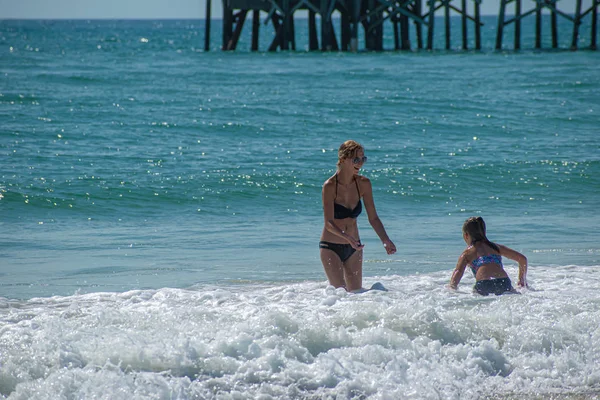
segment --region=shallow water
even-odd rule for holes
[[[600,386],[600,329],[600,304],[596,294],[600,287],[598,267],[536,267],[536,284],[519,295],[481,297],[471,293],[472,278],[467,276],[457,293],[444,287],[448,277],[444,272],[404,276],[393,275],[377,278],[390,291],[355,294],[324,287],[323,282],[227,286],[201,285],[186,289],[141,290],[119,293],[94,293],[74,296],[1,301],[3,365],[0,376],[0,392],[11,399],[72,398],[136,398],[217,398],[221,399],[292,398],[440,398],[455,399],[544,397],[571,398],[596,393]],[[510,267],[509,274],[516,275],[516,268]]]

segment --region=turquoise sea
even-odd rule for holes
[[[236,52],[219,52],[219,24],[213,20],[213,51],[203,52],[204,21],[0,21],[0,399],[500,399],[600,398],[600,211],[600,51],[533,51],[533,25],[524,27],[523,51],[495,51],[495,17],[486,17],[482,51],[461,51],[458,29],[451,50],[370,53],[248,52],[249,35],[244,35]],[[369,160],[362,172],[372,180],[377,210],[399,253],[388,257],[363,213],[358,221],[365,248],[364,285],[381,282],[390,290],[353,295],[328,287],[319,258],[318,241],[322,228],[321,185],[335,170],[338,146],[349,138],[364,144]],[[472,214],[485,217],[489,238],[526,254],[529,260],[529,288],[520,295],[485,298],[471,294],[472,276],[466,274],[457,293],[445,288],[463,246],[461,223]],[[570,46],[570,26],[561,24],[560,47]],[[305,48],[306,34],[297,25],[299,50]],[[589,43],[589,25],[582,27],[581,48]],[[505,261],[510,277],[516,279],[516,265]],[[267,46],[272,34],[264,30],[260,46]],[[392,48],[391,28],[386,27],[387,48]],[[435,47],[444,47],[441,34]]]

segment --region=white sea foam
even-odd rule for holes
[[[445,288],[450,272],[378,278],[390,291],[349,294],[318,281],[279,286],[249,285],[225,287],[198,287],[190,290],[168,289],[79,295],[17,301],[0,299],[0,398],[17,399],[341,399],[419,399],[536,398],[577,394],[584,398],[599,398],[600,385],[600,272],[597,267],[533,267],[529,275],[532,288],[519,295],[481,297],[471,293],[472,278],[465,276],[458,293]],[[509,267],[509,274],[514,277],[517,272]]]

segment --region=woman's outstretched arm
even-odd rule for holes
[[[368,178],[364,177],[361,180],[361,184],[362,194],[370,225],[371,225],[383,244],[387,254],[393,254],[397,251],[395,245],[389,238],[382,222],[377,213],[374,202],[371,182]]]

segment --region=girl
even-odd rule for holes
[[[527,259],[524,255],[514,250],[502,245],[491,242],[487,239],[485,221],[480,217],[469,217],[462,226],[463,237],[468,246],[459,258],[457,264],[450,281],[450,287],[456,290],[466,268],[469,263],[476,280],[474,291],[482,295],[486,296],[492,293],[498,295],[508,292],[516,292],[512,286],[509,278],[502,264],[502,255],[519,263],[518,287],[526,287]]]
[[[376,212],[371,183],[369,179],[359,174],[360,169],[368,159],[364,154],[364,148],[357,142],[349,140],[341,145],[338,152],[337,172],[325,181],[322,190],[322,197],[324,216],[324,226],[320,240],[320,255],[329,283],[335,287],[343,287],[348,291],[362,291],[362,251],[364,246],[361,242],[358,230],[357,218],[362,212],[362,197],[370,223],[382,242],[388,254],[393,254],[397,251],[394,243],[390,240]]]

